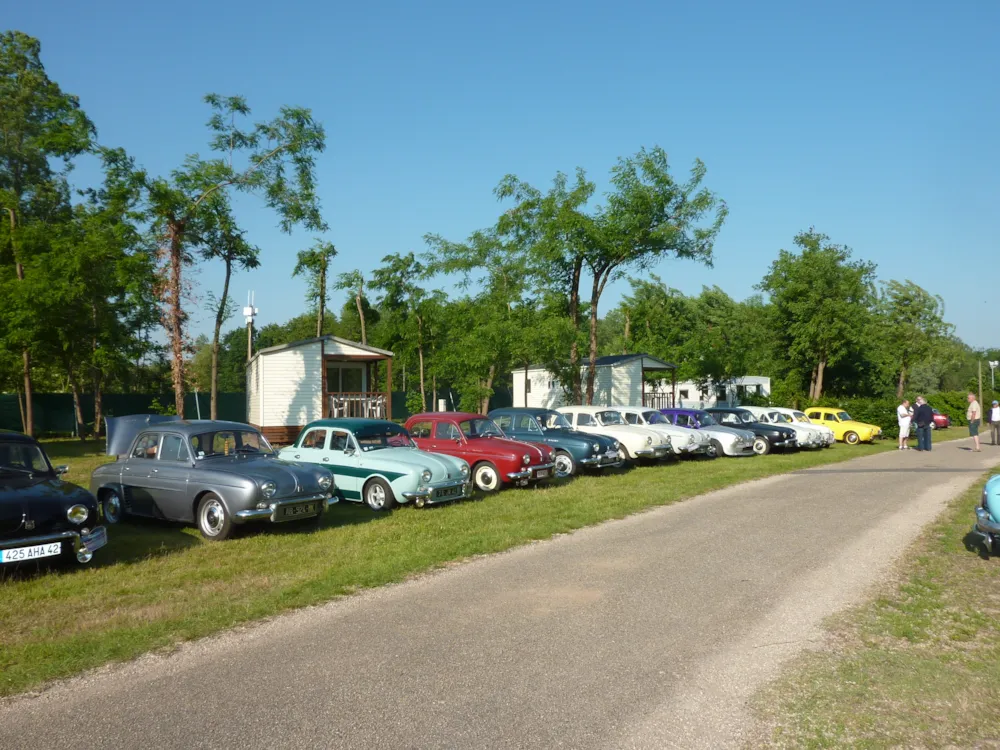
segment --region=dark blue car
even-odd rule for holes
[[[566,477],[575,474],[582,468],[600,469],[622,465],[618,440],[573,430],[565,416],[551,409],[539,408],[515,408],[511,407],[492,410],[488,416],[511,438],[533,443],[544,443],[553,449],[556,477]]]

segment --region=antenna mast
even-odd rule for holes
[[[253,326],[255,317],[259,311],[254,305],[254,291],[248,291],[247,306],[243,308],[243,313],[247,326],[247,335],[248,339],[247,350],[247,362],[252,358],[253,338]]]

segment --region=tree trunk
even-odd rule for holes
[[[492,363],[489,369],[488,377],[484,384],[484,389],[486,393],[481,400],[480,411],[481,414],[486,415],[489,410],[489,404],[492,388],[492,384],[494,380],[496,372],[496,365]]]
[[[820,360],[817,366],[817,370],[815,390],[815,400],[819,400],[822,395],[824,373],[826,365],[826,359],[824,355]]]
[[[419,370],[419,380],[422,408],[422,410],[426,410],[425,381],[423,344],[422,335],[422,318],[417,315],[418,329],[418,348]]]
[[[210,398],[210,419],[214,420],[218,419],[218,369],[221,329],[225,316],[232,270],[232,258],[227,256],[225,260],[225,269],[224,284],[215,321],[212,346]]]
[[[169,276],[167,292],[168,296],[168,305],[167,318],[172,357],[171,369],[177,416],[184,419],[184,346],[183,331],[184,315],[182,305],[182,274],[183,256],[182,240],[183,224],[173,221],[168,227],[169,241]]]
[[[21,421],[22,428],[22,432],[26,432],[26,416],[24,403],[22,391],[19,389],[17,389],[17,397]]]
[[[897,399],[902,399],[905,390],[906,382],[907,368],[905,362],[901,365],[897,389]]]
[[[625,316],[625,322],[622,353],[623,355],[628,353],[628,348],[629,344],[631,323],[630,311],[626,308],[624,312]]]
[[[815,396],[816,378],[817,369],[818,368],[814,367],[811,372],[809,391],[808,397],[810,402],[814,401],[816,400]]]
[[[25,406],[24,423],[25,434],[34,437],[33,404],[33,387],[31,373],[31,357],[29,349],[25,348],[22,352]]]
[[[573,404],[582,404],[581,380],[579,364],[579,348],[578,344],[579,324],[579,287],[582,270],[583,258],[578,256],[575,260],[572,271],[569,304],[569,318],[572,326],[573,334],[570,352],[571,389],[573,396]]]
[[[94,436],[99,437],[103,431],[103,406],[102,401],[103,393],[101,379],[98,374],[94,379]]]
[[[436,374],[432,376],[432,391],[431,400],[430,411],[433,412],[437,411],[437,393],[436,378]]]
[[[595,272],[592,288],[589,330],[589,363],[587,373],[586,396],[586,405],[593,405],[596,371],[598,314],[598,306],[601,288],[599,274]]]
[[[323,335],[324,314],[325,302],[326,278],[326,265],[324,261],[320,268],[319,279],[319,292],[317,318],[317,327],[316,336],[319,337]]]
[[[96,364],[97,360],[98,342],[96,332],[98,328],[98,320],[97,305],[92,303],[92,318],[94,335],[92,335],[91,348],[92,359],[91,366],[94,400],[94,426],[93,433],[95,438],[100,437],[102,430],[103,411],[102,406],[102,373]]]
[[[363,277],[359,282],[358,290],[355,299],[359,317],[361,333],[361,342],[363,345],[367,345],[366,325],[362,302],[363,296]]]
[[[69,367],[68,375],[73,402],[74,416],[78,438],[81,440],[85,440],[85,424],[83,418],[81,400],[81,392],[79,383],[72,369]]]

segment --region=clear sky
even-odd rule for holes
[[[429,231],[457,240],[494,221],[500,210],[490,191],[506,172],[546,187],[554,174],[581,166],[602,185],[615,158],[658,143],[668,151],[678,176],[699,156],[708,167],[706,184],[728,202],[731,213],[716,245],[715,267],[666,260],[657,274],[687,294],[714,283],[738,299],[750,295],[775,255],[799,231],[813,226],[877,264],[880,278],[909,279],[944,297],[947,317],[972,346],[1000,346],[1000,255],[997,251],[997,205],[1000,198],[1000,99],[1000,2],[974,2],[728,2],[319,2],[315,0],[205,2],[1,1],[0,24],[41,38],[46,68],[65,90],[78,95],[105,145],[123,146],[153,173],[168,173],[188,153],[207,150],[205,92],[245,95],[258,118],[270,118],[283,103],[310,107],[327,129],[327,148],[318,165],[319,190],[341,270],[371,270],[386,253],[424,250],[422,236]],[[260,324],[284,320],[303,310],[304,282],[290,277],[296,251],[312,243],[308,233],[282,234],[262,202],[240,201],[240,216],[251,240],[263,248],[262,269],[235,278],[236,297],[256,289]],[[220,269],[209,266],[197,270],[200,295],[220,287]],[[614,306],[627,284],[609,288],[602,313]],[[194,331],[209,330],[207,311],[194,314]],[[81,181],[97,175],[85,164],[75,173]]]

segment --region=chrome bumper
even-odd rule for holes
[[[604,467],[621,465],[621,458],[617,452],[610,452],[601,454],[582,459],[578,462],[585,467]]]
[[[635,456],[639,458],[662,458],[672,451],[672,447],[668,445],[669,446],[663,446],[652,448],[640,449],[635,452]]]
[[[532,466],[517,472],[512,472],[507,474],[508,478],[513,481],[519,481],[530,480],[537,471],[544,470],[549,470],[551,473],[554,469],[554,462],[548,464],[544,464]],[[550,473],[545,479],[551,478],[554,474]]]
[[[330,492],[302,497],[288,498],[269,503],[268,507],[242,510],[233,514],[233,522],[239,524],[249,521],[266,520],[276,523],[314,517],[309,514],[291,518],[284,518],[279,515],[279,511],[286,506],[309,502],[322,501],[322,506],[318,515],[322,514],[329,506],[338,502],[338,498]]]
[[[792,438],[787,440],[781,441],[777,441],[772,444],[777,447],[797,447],[798,443],[797,439]]]
[[[79,531],[67,531],[20,538],[0,540],[0,549],[7,549],[45,544],[55,542],[72,541],[74,552],[80,562],[89,562],[94,552],[107,544],[107,533],[105,527],[99,526],[83,536]]]
[[[977,507],[975,511],[976,513],[976,523],[973,530],[985,538],[987,534],[1000,534],[1000,523],[993,522],[990,518],[989,512],[984,507]]]
[[[470,480],[463,478],[442,483],[432,486],[421,486],[414,491],[400,493],[404,498],[418,505],[433,504],[468,498],[472,496],[472,484]],[[440,498],[436,496],[438,491],[444,489],[450,489],[455,487],[461,487],[463,491],[459,494],[453,494]]]

